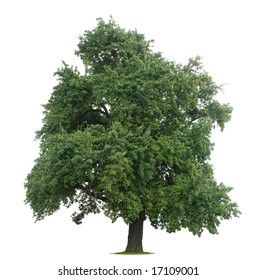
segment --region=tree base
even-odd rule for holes
[[[130,252],[122,251],[124,252],[119,252],[113,253],[111,254],[122,255],[142,255],[155,254],[152,252]]]

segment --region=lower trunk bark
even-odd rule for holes
[[[143,252],[142,240],[143,236],[143,223],[145,219],[145,213],[146,212],[142,211],[139,216],[139,218],[130,224],[129,223],[129,228],[128,241],[127,246],[125,251],[128,252],[138,253]]]

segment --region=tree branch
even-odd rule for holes
[[[191,118],[190,122],[190,126],[191,125],[196,121],[202,118],[204,116],[196,116],[198,117]]]
[[[103,114],[108,117],[109,116],[108,112],[104,111],[100,109],[92,109],[94,108],[87,110],[86,113],[94,112],[98,112],[102,114]]]
[[[109,113],[105,105],[106,104],[101,103],[103,104],[100,104],[102,107],[104,111],[106,116],[109,116]]]

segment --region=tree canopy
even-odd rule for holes
[[[222,104],[215,98],[220,89],[204,69],[199,57],[189,59],[188,63],[184,65],[170,61],[152,50],[153,41],[146,40],[145,36],[134,30],[127,31],[120,27],[112,18],[107,22],[99,18],[96,28],[85,32],[79,39],[78,48],[75,53],[83,62],[86,72],[80,73],[77,68],[64,63],[55,73],[58,81],[47,104],[43,105],[44,109],[43,127],[35,134],[40,143],[40,154],[26,180],[26,201],[32,208],[37,221],[58,210],[62,204],[68,207],[74,203],[78,203],[78,210],[73,215],[73,221],[79,224],[86,214],[104,212],[114,223],[120,216],[128,225],[137,220],[142,211],[153,227],[164,229],[169,233],[185,228],[199,236],[205,228],[214,235],[222,219],[229,219],[239,214],[238,205],[230,200],[229,193],[231,188],[215,180],[210,158],[213,147],[211,140],[211,132],[216,126],[223,130],[226,122],[230,120],[232,109],[229,104]]]

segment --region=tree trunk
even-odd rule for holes
[[[128,241],[127,246],[125,251],[128,252],[138,253],[143,252],[142,240],[143,236],[143,223],[146,218],[145,215],[145,211],[143,211],[139,214],[139,218],[130,224],[129,223],[129,228]]]

